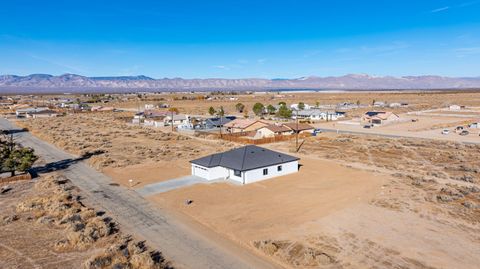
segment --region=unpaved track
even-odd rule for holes
[[[174,266],[180,268],[276,268],[279,267],[221,238],[215,238],[207,237],[196,230],[178,221],[159,208],[154,208],[144,199],[134,191],[115,185],[111,179],[82,162],[74,162],[62,171],[75,185],[79,187],[94,205],[107,211],[114,216],[121,226],[129,232],[148,240],[148,244],[162,252],[166,258],[172,261]],[[19,132],[14,134],[16,141],[26,146],[33,147],[38,154],[48,163],[76,158],[69,154],[42,140],[35,137],[28,132]],[[5,119],[0,119],[0,130],[20,129]]]

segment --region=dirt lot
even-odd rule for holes
[[[228,149],[235,146],[231,143],[222,141],[189,137],[152,128],[144,128],[137,126],[127,125],[130,113],[98,113],[71,114],[64,117],[18,121],[18,125],[28,128],[33,134],[71,153],[82,155],[87,153],[97,152],[101,153],[90,158],[89,163],[94,167],[113,177],[121,184],[128,186],[128,179],[134,179],[136,188],[146,184],[183,176],[190,173],[189,160],[208,154]]]
[[[195,186],[153,196],[151,200],[159,205],[184,214],[241,245],[264,253],[283,262],[287,267],[367,268],[476,268],[479,262],[480,240],[480,163],[478,159],[479,146],[413,139],[391,139],[372,137],[335,135],[308,138],[298,155],[303,165],[299,173],[240,187],[221,184]],[[269,144],[269,148],[291,152],[293,143]],[[193,199],[193,205],[187,207],[182,203],[186,199]]]
[[[317,128],[323,128],[346,131],[360,132],[370,134],[392,135],[444,140],[459,142],[467,142],[480,143],[480,128],[467,128],[468,124],[480,121],[480,118],[476,118],[472,117],[468,118],[463,118],[448,116],[429,116],[425,114],[419,115],[399,114],[400,118],[399,122],[388,124],[381,126],[376,126],[370,129],[365,129],[358,119],[345,121],[355,124],[347,124],[341,121],[333,122],[323,122],[312,124]],[[465,136],[461,136],[453,131],[458,126],[462,126],[469,131],[469,134]],[[450,133],[446,135],[441,134],[443,129],[449,129]]]
[[[238,102],[243,103],[249,111],[249,115],[253,115],[251,109],[256,102],[260,102],[266,105],[271,104],[277,104],[282,101],[288,104],[303,102],[313,106],[318,101],[320,105],[334,105],[345,102],[357,103],[357,101],[365,105],[370,105],[374,100],[391,103],[396,102],[405,102],[410,105],[406,107],[391,109],[397,113],[403,113],[411,111],[437,108],[441,108],[451,104],[456,104],[470,106],[478,106],[480,103],[480,92],[476,91],[468,91],[462,92],[458,91],[428,92],[393,92],[339,92],[333,93],[329,92],[325,93],[283,93],[279,94],[271,93],[261,93],[249,95],[218,95],[214,96],[215,100],[208,101],[204,100],[174,100],[174,98],[179,99],[183,97],[197,97],[202,94],[171,94],[153,95],[142,100],[137,100],[125,102],[114,102],[110,104],[120,108],[137,108],[145,104],[166,103],[173,107],[177,107],[181,113],[185,113],[194,115],[201,114],[207,114],[209,106],[212,106],[217,109],[222,105],[227,113],[236,113],[235,106]],[[350,111],[351,116],[358,116],[365,112],[369,108]],[[154,99],[159,97],[164,98],[164,101],[153,101],[148,99]],[[229,100],[230,97],[238,98],[238,100]]]
[[[78,190],[65,178],[57,174],[52,174],[33,181],[22,181],[5,184],[1,184],[0,205],[2,209],[0,213],[0,268],[153,268],[168,268],[169,266],[158,251],[153,251],[146,246],[144,242],[136,241],[130,236],[121,233],[120,228],[106,213],[86,206],[89,202],[82,198]]]
[[[438,130],[455,126],[468,119],[453,117],[439,117],[407,115],[421,120],[415,123],[409,122],[369,130],[398,134],[400,129],[408,135],[435,139],[397,139],[363,135],[359,136],[328,134],[307,138],[299,153],[293,153],[291,141],[264,146],[300,156],[303,166],[299,173],[245,186],[236,186],[225,184],[198,185],[153,196],[152,202],[252,250],[265,254],[289,267],[300,268],[477,268],[480,261],[480,176],[479,145],[470,145],[441,140],[447,138],[457,139],[457,134],[442,136]],[[30,120],[22,123],[35,134],[67,150],[78,154],[100,150],[106,152],[89,159],[92,165],[110,175],[121,184],[128,185],[129,178],[138,181],[137,187],[190,173],[188,161],[194,158],[232,148],[234,144],[207,138],[196,138],[155,130],[126,125],[122,114],[108,113],[73,114],[63,118]],[[239,96],[239,100],[231,101],[220,100],[209,102],[183,100],[167,102],[186,113],[204,114],[210,106],[224,106],[227,112],[234,111],[233,107],[239,101],[250,107],[257,101],[275,104],[281,101],[314,103],[316,99],[323,104],[350,102],[370,103],[374,100],[392,102],[408,102],[411,106],[392,111],[402,114],[411,111],[444,107],[450,103],[477,107],[480,103],[480,93],[440,93],[366,93],[288,94],[283,97],[269,95]],[[186,198],[195,201],[189,206],[183,205]],[[353,116],[362,114],[363,110],[351,111]],[[465,138],[479,140],[478,136],[469,135]],[[117,103],[119,108],[129,103]]]

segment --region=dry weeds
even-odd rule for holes
[[[18,195],[10,200],[12,210],[1,218],[2,222],[0,225],[10,225],[9,227],[15,229],[25,229],[16,233],[21,234],[28,234],[22,239],[34,241],[35,237],[27,224],[33,226],[32,230],[46,230],[50,234],[50,238],[44,238],[43,244],[50,252],[59,257],[64,257],[72,256],[77,259],[77,269],[82,262],[85,268],[169,268],[169,264],[165,261],[160,252],[149,249],[144,241],[136,241],[120,232],[117,223],[104,212],[95,210],[84,205],[84,200],[79,194],[78,190],[65,177],[55,174],[41,178],[32,186],[15,183],[13,190],[18,192],[23,190],[23,195]],[[30,247],[28,241],[22,242],[15,242],[15,247],[8,246],[8,241],[2,241],[0,248],[4,247],[11,250],[8,264],[23,264],[18,260],[23,258],[19,253]],[[50,265],[47,268],[58,268],[51,265],[52,261],[38,260],[29,262],[33,267]],[[55,264],[63,264],[60,268],[65,268],[61,259]],[[33,249],[32,255],[35,256],[37,251]],[[21,239],[19,236],[9,235]]]

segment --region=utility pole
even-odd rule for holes
[[[296,152],[298,149],[298,136],[299,132],[298,127],[298,110],[296,110]]]
[[[173,124],[174,124],[173,114],[174,112],[172,108],[171,111],[171,131],[174,132],[174,128]]]
[[[220,124],[219,128],[220,138],[222,138],[222,116],[220,116]]]

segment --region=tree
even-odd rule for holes
[[[299,110],[304,110],[305,108],[305,104],[303,102],[299,102],[298,107]]]
[[[179,112],[178,108],[174,107],[172,107],[167,110],[172,113],[178,114]]]
[[[210,107],[208,111],[208,112],[212,117],[216,112],[216,110],[212,107]]]
[[[277,104],[280,106],[286,106],[286,103],[282,101]]]
[[[291,110],[285,106],[280,106],[279,110],[278,108],[277,116],[281,118],[291,118],[292,114],[292,110]]]
[[[31,168],[34,163],[38,158],[34,153],[34,150],[31,148],[22,147],[13,140],[13,135],[11,135],[5,140],[1,140],[0,156],[1,172],[10,172],[11,176],[15,176],[15,171],[25,172]]]
[[[267,109],[268,113],[272,115],[273,114],[275,114],[276,110],[276,108],[272,105],[271,104],[267,106]]]
[[[319,100],[318,102],[317,100],[315,104],[316,108],[319,108],[320,104]]]
[[[220,106],[220,109],[217,111],[217,115],[221,117],[223,117],[225,114],[223,106]]]
[[[360,100],[357,100],[356,103],[357,106],[360,106],[361,103]]]
[[[237,103],[235,106],[236,109],[238,111],[236,112],[243,113],[244,109],[245,109],[245,105],[241,103]]]
[[[265,108],[263,104],[261,103],[255,103],[253,107],[253,109],[252,109],[255,114],[255,115],[259,116],[263,114],[264,112],[264,108]]]
[[[375,105],[376,101],[374,98],[372,101],[372,106]]]

